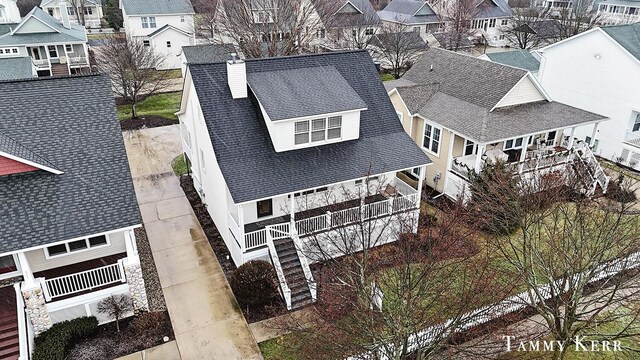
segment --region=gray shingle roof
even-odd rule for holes
[[[351,27],[355,26],[378,25],[380,21],[375,10],[368,0],[350,0],[351,6],[347,5],[347,0],[312,0],[315,8],[323,19],[326,27],[330,28]]]
[[[443,91],[471,103],[490,109],[500,101],[526,73],[526,71],[509,67],[442,49],[434,48],[429,48],[402,78],[418,84],[439,83]]]
[[[14,57],[12,58],[0,58],[0,81],[4,80],[25,79],[33,77],[32,68],[32,62],[30,57]]]
[[[602,27],[601,29],[604,31],[636,58],[640,60],[640,23],[636,23],[632,24],[622,25]]]
[[[526,75],[527,71],[440,49],[430,48],[416,64],[402,77],[408,84],[397,83],[397,90],[411,113],[417,114],[481,143],[493,142],[507,138],[603,120],[605,117],[556,102],[541,101],[490,110]]]
[[[479,19],[490,18],[509,17],[514,13],[506,0],[477,0],[476,11],[473,17]]]
[[[369,108],[361,113],[360,139],[320,146],[276,153],[273,147],[268,131],[253,97],[232,100],[227,83],[226,65],[222,63],[190,65],[190,70],[218,162],[234,201],[239,203],[336,183],[366,176],[369,172],[376,173],[410,168],[430,163],[429,159],[415,144],[404,131],[380,81],[375,66],[366,51],[355,51],[268,59],[248,60],[246,64],[248,75],[256,72],[307,69],[315,67],[334,67]]]
[[[221,45],[217,44],[209,44],[205,45],[182,46],[182,51],[188,64],[221,62],[230,59],[230,54],[236,52],[234,46],[230,44]]]
[[[271,120],[275,121],[366,108],[366,104],[337,70],[332,66],[317,66],[313,67],[272,71],[252,72],[247,74],[247,81],[251,89]]]
[[[154,1],[146,0],[122,0],[122,5],[127,15],[159,15],[182,14],[194,14],[193,6],[189,0],[152,0]]]
[[[438,17],[431,7],[423,1],[411,0],[393,0],[383,9],[385,10],[378,11],[378,15],[382,21],[398,22],[409,25],[414,24],[418,24],[439,23],[440,21]],[[413,15],[424,5],[427,6],[422,11],[423,14],[416,16]]]
[[[0,151],[7,154],[15,156],[20,158],[55,170],[60,171],[56,166],[46,159],[37,154],[31,150],[27,148],[9,136],[4,133],[0,129]]]
[[[401,52],[405,49],[421,49],[425,50],[428,46],[426,42],[422,38],[418,32],[410,31],[405,32],[392,32],[394,33],[386,32],[373,35],[370,41],[371,45],[386,49],[402,49]]]
[[[3,114],[8,115],[0,117],[0,132],[53,164],[65,173],[59,175],[41,171],[0,177],[0,224],[0,253],[8,252],[140,224],[141,220],[120,129],[117,120],[110,81],[105,75],[51,78],[0,83],[0,97],[3,101]],[[40,100],[32,101],[36,94]],[[27,110],[24,103],[30,103]]]
[[[434,33],[433,35],[436,40],[441,47],[448,50],[453,50],[457,44],[458,49],[463,49],[475,47],[466,34],[457,34],[450,32],[441,32],[439,33]]]
[[[521,50],[516,50],[504,52],[488,53],[486,55],[491,61],[502,64],[512,66],[531,71],[539,71],[540,62],[530,53],[526,50],[520,49]]]
[[[65,28],[62,23],[38,7],[34,7],[22,20],[20,24],[24,23],[32,17],[36,18],[52,28],[51,32],[21,33],[12,34],[8,32],[0,36],[0,45],[18,45],[39,44],[62,43],[74,43],[87,41],[86,29],[80,25],[73,25],[69,28]],[[15,30],[18,25],[12,27]]]

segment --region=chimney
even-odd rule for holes
[[[236,52],[231,54],[232,59],[227,62],[227,71],[228,83],[233,99],[245,98],[248,96],[247,91],[247,86],[246,65],[244,61],[238,58]]]
[[[64,27],[68,29],[70,29],[71,28],[70,23],[68,12],[66,4],[62,3],[59,6],[60,13],[61,15],[61,19]]]

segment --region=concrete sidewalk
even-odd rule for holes
[[[138,352],[116,359],[119,360],[176,360],[180,359],[180,357],[176,342],[175,341],[171,341],[166,343]]]
[[[262,359],[261,353],[237,304],[220,266],[179,184],[178,178],[173,175],[169,162],[182,152],[179,127],[175,125],[164,127],[125,132],[124,137],[139,204],[176,338],[181,359]]]

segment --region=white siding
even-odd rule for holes
[[[150,39],[151,45],[155,53],[163,56],[164,60],[162,64],[158,69],[160,70],[169,69],[176,69],[182,67],[182,61],[180,56],[183,46],[193,45],[193,37],[172,29],[168,29]],[[167,42],[171,41],[171,47],[167,47]]]
[[[124,237],[124,232],[117,232],[108,234],[110,245],[87,250],[47,259],[45,256],[46,249],[38,249],[26,252],[25,254],[33,272],[36,272],[65,266],[102,257],[126,252]]]
[[[503,107],[545,100],[545,98],[527,75],[521,81],[516,84],[498,104],[496,107]]]
[[[539,77],[542,84],[553,100],[599,114],[612,119],[600,124],[597,136],[599,143],[596,154],[611,159],[622,154],[626,132],[632,129],[632,111],[640,111],[640,62],[625,51],[600,30],[598,29],[551,47],[542,50],[542,59]],[[576,135],[580,140],[592,135],[593,125],[588,125],[577,128]]]
[[[32,17],[26,22],[15,32],[16,34],[31,33],[51,33],[56,32],[52,28],[44,24],[38,20]]]
[[[141,16],[126,16],[123,11],[126,33],[130,36],[146,36],[164,26],[165,25],[170,25],[187,32],[194,33],[194,24],[193,15],[155,15],[156,21],[156,28],[143,28],[142,25]],[[184,16],[186,22],[181,22],[181,16]]]

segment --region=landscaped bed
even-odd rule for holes
[[[136,104],[137,118],[132,118],[131,105],[126,103],[121,99],[116,99],[118,118],[120,122],[122,130],[130,130],[170,125],[179,123],[175,114],[179,110],[182,92],[171,92],[169,93],[161,93],[149,96]]]
[[[68,352],[67,359],[82,360],[105,360],[114,359],[162,344],[167,340],[173,340],[174,336],[168,313],[165,311],[142,314],[140,317],[129,318],[121,321],[120,325],[121,329],[119,333],[116,332],[115,324],[111,323],[99,326],[95,334],[90,337],[71,346]]]

